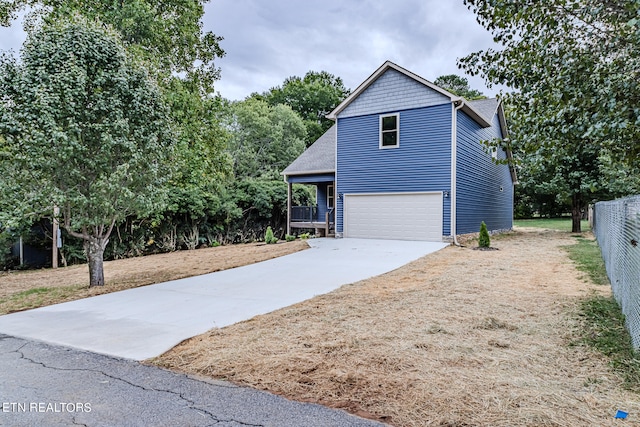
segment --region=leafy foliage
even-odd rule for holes
[[[588,204],[599,198],[609,197],[611,193],[608,189],[608,185],[603,176],[600,158],[600,151],[598,147],[583,141],[577,141],[575,145],[560,145],[553,147],[541,146],[535,152],[529,153],[517,151],[521,162],[518,166],[519,184],[516,188],[516,216],[525,217],[530,217],[535,213],[543,216],[556,217],[577,208],[577,215],[582,217],[586,210]]]
[[[60,207],[64,226],[70,235],[83,239],[89,256],[92,285],[102,285],[102,256],[114,225],[132,214],[144,216],[156,211],[163,201],[164,184],[171,171],[168,160],[172,154],[173,141],[168,124],[168,112],[163,102],[160,91],[143,68],[128,56],[118,35],[98,25],[80,19],[73,22],[47,26],[30,35],[23,49],[20,64],[12,58],[4,57],[0,65],[0,94],[3,107],[0,113],[0,130],[5,140],[0,168],[4,178],[0,184],[16,201],[14,210],[3,222],[8,225],[15,224],[16,219],[36,218],[55,205]]]
[[[289,106],[303,118],[307,134],[306,145],[310,145],[314,142],[332,126],[334,122],[324,117],[329,113],[350,94],[350,90],[345,87],[341,78],[324,71],[318,72],[308,71],[303,78],[294,75],[286,79],[281,87],[274,87],[261,95],[253,94],[252,98],[263,99],[271,105],[285,104]]]
[[[172,74],[185,72],[205,93],[212,92],[214,82],[219,76],[219,71],[214,64],[215,58],[223,56],[224,52],[218,44],[223,38],[202,30],[203,5],[206,0],[163,0],[159,1],[141,0],[114,1],[110,0],[96,0],[92,1],[76,0],[6,0],[0,6],[0,25],[8,25],[16,16],[15,12],[26,6],[34,7],[43,18],[45,23],[53,24],[74,18],[78,13],[90,20],[95,20],[113,27],[117,30],[130,51],[150,63],[156,64],[156,69],[163,72],[168,77]]]
[[[640,22],[637,18],[637,1],[614,0],[597,5],[583,0],[569,0],[508,2],[485,0],[465,0],[465,4],[477,14],[479,22],[492,33],[496,42],[502,44],[503,49],[476,52],[460,60],[460,65],[472,75],[480,74],[491,84],[505,84],[517,91],[504,97],[511,107],[510,128],[514,146],[556,165],[559,179],[569,176],[567,196],[572,200],[574,231],[580,231],[579,215],[584,202],[591,197],[590,193],[603,188],[600,160],[605,155],[635,167],[640,149],[638,134],[640,89],[636,83],[640,69]],[[566,155],[574,156],[565,164]]]
[[[229,127],[230,131],[229,151],[233,164],[233,170],[236,177],[268,177],[274,179],[281,179],[279,175],[305,148],[306,129],[302,120],[289,106],[280,104],[273,106],[262,100],[250,98],[232,105]]]
[[[487,99],[479,90],[470,88],[467,78],[452,74],[449,75],[444,75],[437,78],[434,82],[435,85],[448,91],[454,94],[465,98],[468,100]]]

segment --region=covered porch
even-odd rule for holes
[[[305,229],[314,230],[315,234],[324,237],[335,236],[335,183],[333,176],[331,176],[331,181],[321,182],[301,182],[298,177],[291,177],[287,180],[288,186],[287,221],[287,234],[291,234],[296,230]],[[316,204],[309,206],[294,206],[292,199],[292,187],[294,183],[313,185],[316,187]]]
[[[281,173],[288,185],[287,214],[287,233],[292,235],[292,230],[298,230],[305,229],[314,230],[316,234],[329,237],[335,235],[335,208],[336,204],[335,175],[336,127],[334,125],[295,160]],[[316,204],[312,206],[294,206],[292,198],[293,190],[293,184],[313,185],[316,189]]]

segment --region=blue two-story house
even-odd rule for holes
[[[507,132],[503,108],[497,99],[470,101],[452,94],[417,75],[391,62],[386,62],[327,116],[337,123],[282,172],[291,192],[292,183],[313,184],[317,189],[317,206],[303,207],[288,206],[288,233],[293,228],[313,228],[342,237],[437,241],[454,240],[457,235],[477,232],[483,220],[492,231],[512,229],[513,187],[516,182],[515,172],[507,163],[494,160],[510,158],[511,153],[498,146],[489,149],[480,142],[507,138]]]

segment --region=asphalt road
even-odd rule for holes
[[[297,427],[302,426],[379,427],[383,424],[353,416],[343,411],[330,409],[319,405],[295,402],[264,392],[237,386],[221,381],[204,380],[146,365],[137,362],[0,334],[0,426],[110,426],[209,426],[224,427],[257,426]]]

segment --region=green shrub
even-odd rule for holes
[[[478,243],[479,247],[485,248],[489,248],[490,246],[490,237],[485,223],[484,220],[481,224]]]
[[[308,233],[303,233],[298,236],[303,240],[305,240],[309,238],[310,237],[310,233],[306,232]]]
[[[285,237],[285,239],[288,243],[289,242],[296,240],[296,236],[287,234]]]
[[[7,231],[0,232],[0,270],[11,268],[19,263],[12,254],[12,244],[16,242],[20,238]]]
[[[271,226],[268,226],[265,235],[265,242],[268,244],[273,244],[277,243],[278,239],[275,237],[272,229]]]

